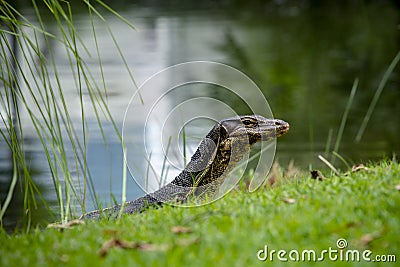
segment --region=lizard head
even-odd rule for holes
[[[222,129],[225,133],[225,137],[233,138],[244,139],[248,140],[249,144],[251,145],[259,141],[267,141],[286,134],[289,130],[289,124],[283,120],[275,119],[268,119],[262,116],[258,115],[246,115],[242,116],[238,116],[226,119],[220,122]]]
[[[203,185],[215,180],[224,172],[231,169],[229,166],[235,166],[249,151],[252,145],[260,141],[268,141],[287,133],[289,129],[289,124],[284,121],[276,119],[268,119],[259,115],[247,115],[243,116],[238,116],[225,119],[217,123],[202,141],[186,167],[185,170],[192,173],[197,176],[202,172],[201,176],[210,176],[206,179],[201,178],[196,185]],[[212,174],[208,173],[210,170],[214,170]]]
[[[191,172],[196,178],[195,187],[208,185],[213,186],[218,185],[223,182],[226,176],[236,165],[250,150],[251,146],[258,142],[272,140],[288,132],[289,128],[289,124],[283,120],[273,119],[268,119],[259,115],[246,115],[228,118],[218,122],[203,140],[199,146],[191,161],[186,167],[186,171]]]
[[[208,191],[204,186],[211,186],[213,192],[217,190],[213,186],[217,187],[222,183],[226,176],[249,151],[252,145],[260,141],[267,141],[272,140],[288,132],[289,128],[289,124],[284,121],[276,119],[268,119],[259,115],[246,115],[228,118],[221,121],[216,124],[202,141],[186,167],[185,172],[190,174],[184,184],[180,179],[173,180],[175,185],[199,187],[204,188],[199,191]]]

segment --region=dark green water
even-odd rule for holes
[[[372,161],[400,154],[399,132],[400,128],[400,78],[398,65],[391,73],[362,136],[358,142],[356,137],[368,108],[389,65],[400,50],[399,9],[390,1],[373,1],[366,3],[351,1],[347,4],[316,5],[313,1],[270,3],[255,2],[251,5],[236,1],[232,3],[216,3],[205,1],[193,4],[170,1],[160,2],[134,4],[115,3],[115,8],[137,27],[137,31],[131,31],[113,16],[105,16],[136,80],[140,84],[155,73],[174,64],[195,60],[216,61],[230,65],[247,74],[259,87],[268,101],[275,117],[288,121],[291,126],[290,133],[279,140],[275,159],[284,167],[293,159],[295,166],[305,169],[310,167],[325,168],[317,156],[323,155],[338,167],[344,169],[346,164],[332,156],[340,125],[354,81],[358,79],[359,83],[353,102],[348,111],[348,116],[341,141],[337,151],[349,164]],[[95,114],[87,112],[89,127],[92,127],[88,145],[88,163],[91,170],[96,191],[103,203],[110,203],[110,190],[118,201],[121,196],[122,156],[121,147],[109,122],[105,122],[105,131],[109,142],[106,148],[97,127]],[[134,89],[104,24],[98,23],[96,27],[109,95],[108,104],[118,126],[122,127],[123,115]],[[28,134],[33,129],[26,129],[30,144],[26,153],[31,156],[36,178],[46,200],[56,206],[51,177],[39,140]],[[62,73],[66,97],[73,109],[77,98],[72,75],[68,73],[68,59],[62,53],[61,44],[54,44],[56,58]],[[78,32],[89,49],[94,49],[89,18],[82,9],[77,10],[75,17]],[[239,114],[248,113],[247,105],[221,90],[211,89],[206,96],[220,100],[230,106]],[[11,174],[5,143],[0,140],[2,148],[0,154],[1,198],[4,199]],[[21,190],[16,190],[12,208],[5,220],[10,228],[23,219]],[[144,194],[131,178],[128,183],[128,200]],[[101,78],[97,65],[88,58],[95,77]],[[34,14],[28,6],[23,9],[25,15],[35,21]],[[56,27],[50,18],[44,21],[50,31]],[[79,107],[72,114],[79,128]],[[145,167],[146,161],[138,158],[137,162]],[[200,110],[205,107],[193,105],[193,110]],[[137,122],[143,123],[145,117]]]
[[[304,9],[298,8],[273,10],[258,18],[241,16],[242,28],[234,27],[226,32],[225,50],[231,53],[230,62],[242,69],[258,83],[269,101],[276,117],[286,118],[292,125],[290,133],[281,143],[278,149],[278,157],[288,159],[292,158],[303,167],[316,162],[316,155],[333,150],[342,117],[355,79],[359,78],[359,85],[350,110],[338,152],[350,163],[377,159],[399,153],[400,145],[399,139],[400,109],[399,66],[391,74],[360,140],[355,140],[365,115],[384,73],[399,50],[399,11],[387,3],[371,3],[370,5],[326,6]],[[244,33],[245,39],[236,34],[235,28]],[[332,144],[327,146],[328,136],[332,134]]]

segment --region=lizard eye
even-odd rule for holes
[[[253,126],[257,125],[256,121],[254,121],[249,119],[245,119],[241,122],[246,126]]]

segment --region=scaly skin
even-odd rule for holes
[[[225,119],[217,123],[202,141],[190,161],[182,172],[170,183],[158,190],[132,201],[124,203],[123,212],[129,214],[141,212],[151,206],[156,206],[168,202],[176,202],[185,203],[191,195],[198,196],[203,195],[212,196],[218,189],[227,175],[236,165],[250,150],[251,146],[257,142],[270,140],[280,136],[288,132],[289,128],[289,123],[276,119],[267,119],[259,115],[246,115]],[[80,219],[99,219],[104,216],[109,217],[116,217],[120,211],[121,205],[116,206],[100,210],[96,210],[82,215]]]

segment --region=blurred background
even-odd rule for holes
[[[400,8],[397,1],[315,1],[311,0],[297,1],[282,0],[268,1],[206,1],[162,0],[141,1],[116,0],[105,2],[135,26],[133,30],[112,14],[103,13],[106,23],[94,15],[90,20],[86,6],[80,1],[70,1],[74,16],[73,21],[78,34],[89,51],[84,58],[95,78],[101,83],[103,74],[107,91],[106,100],[118,128],[122,129],[123,115],[136,86],[127,70],[127,65],[138,86],[156,72],[174,64],[195,60],[207,60],[225,63],[238,69],[250,77],[259,87],[268,101],[275,117],[289,122],[291,126],[290,133],[278,140],[275,161],[285,168],[290,162],[304,170],[327,167],[317,158],[321,154],[344,171],[348,165],[395,157],[400,151],[400,78],[398,65],[390,74],[380,94],[377,90],[392,61],[400,50]],[[96,113],[89,109],[86,114],[88,125],[87,162],[98,198],[106,206],[114,199],[121,200],[122,148],[110,122],[106,120],[102,122],[107,141],[106,145],[97,124]],[[56,211],[57,201],[45,155],[33,129],[30,137],[28,122],[25,134],[25,153],[31,163],[31,169],[36,182],[51,209]],[[49,48],[53,51],[66,100],[79,128],[81,115],[78,96],[73,74],[69,72],[70,62],[63,46],[56,42],[47,45],[43,41],[43,51]],[[6,143],[0,140],[0,198],[4,200],[12,176]],[[16,193],[4,221],[6,227],[12,228],[22,219],[21,206],[23,196]],[[248,113],[247,107],[230,98],[222,90],[210,90],[210,96],[232,105],[239,114]],[[39,23],[30,1],[19,0],[13,3],[17,9],[33,23]],[[60,30],[43,6],[42,20],[47,30],[57,36]],[[127,200],[142,196],[143,192],[130,176],[127,186]],[[98,48],[100,52],[103,72],[99,70],[99,61],[89,53],[97,49],[93,37],[93,21],[95,28]],[[38,209],[33,218],[34,223],[50,219],[47,209]],[[377,101],[364,130],[360,130],[374,96]],[[353,84],[357,79],[358,85],[351,105],[347,107]],[[338,132],[345,111],[348,115],[342,134]],[[334,156],[333,151],[337,152],[344,161]],[[145,118],[138,118],[138,123],[144,123]],[[88,203],[88,211],[95,205]],[[114,46],[114,38],[119,47]]]

